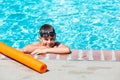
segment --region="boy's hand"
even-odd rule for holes
[[[42,49],[40,48],[35,50],[30,54],[33,55],[40,54],[47,53],[46,49]]]

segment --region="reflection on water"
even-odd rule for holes
[[[120,29],[120,24],[119,26],[120,20],[120,1],[118,0],[100,0],[102,1],[94,0],[71,0],[73,1],[67,0],[16,0],[0,0],[0,41],[4,42],[9,45],[16,48],[21,48],[26,45],[30,43],[35,41],[39,41],[38,37],[39,35],[38,33],[39,27],[45,23],[48,23],[54,26],[57,34],[57,41],[59,41],[69,46],[73,49],[120,49],[119,44],[120,46],[120,33],[119,35]]]

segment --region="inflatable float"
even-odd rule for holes
[[[42,73],[46,72],[47,68],[47,65],[44,63],[36,59],[35,59],[31,56],[22,52],[11,47],[1,42],[0,43],[0,52],[5,55],[23,64],[36,71]]]

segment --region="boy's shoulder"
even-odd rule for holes
[[[40,42],[35,42],[30,45],[36,45],[34,46],[40,45]]]
[[[61,45],[63,45],[59,42],[55,42],[55,46],[57,47]]]

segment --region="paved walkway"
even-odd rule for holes
[[[47,72],[42,74],[35,71],[15,61],[6,59],[8,60],[0,60],[0,80],[120,80],[120,62],[114,61],[74,61],[58,60],[41,60],[48,65],[48,70]]]
[[[47,72],[42,74],[35,71],[13,60],[12,60],[1,54],[0,55],[0,80],[120,80],[120,60],[120,51],[118,50],[113,51],[113,50],[94,50],[72,50],[72,53],[68,55],[64,54],[63,55],[55,54],[50,54],[38,55],[34,56],[34,57],[43,62],[46,64],[47,64],[48,68],[47,67],[48,71]]]

